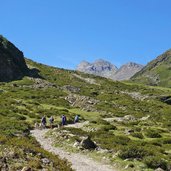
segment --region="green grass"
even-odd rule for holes
[[[6,139],[8,138],[12,140],[16,138],[20,141],[20,137],[28,130],[33,127],[35,121],[40,122],[41,116],[46,115],[48,119],[52,115],[55,119],[55,124],[59,124],[61,121],[61,115],[65,114],[69,122],[73,122],[74,116],[79,113],[81,121],[87,120],[91,123],[83,128],[86,130],[69,129],[77,138],[82,135],[90,135],[94,141],[96,141],[100,147],[111,150],[113,155],[117,153],[118,157],[110,159],[113,163],[117,162],[125,167],[128,164],[134,163],[134,168],[140,168],[139,165],[143,165],[143,170],[151,169],[152,164],[146,163],[146,157],[148,157],[152,154],[155,160],[157,155],[165,160],[169,166],[171,158],[170,152],[171,126],[170,122],[171,120],[170,110],[171,112],[171,106],[159,100],[161,96],[166,96],[170,93],[170,89],[161,87],[151,87],[129,82],[116,82],[98,77],[77,72],[50,67],[27,60],[30,65],[40,70],[40,75],[46,80],[56,85],[56,88],[35,89],[28,86],[34,85],[35,83],[26,77],[23,80],[0,84],[0,97],[0,123],[1,134],[0,139],[3,143],[3,147],[5,147],[7,142]],[[100,102],[93,106],[93,111],[88,112],[83,110],[81,107],[73,107],[65,98],[70,93],[61,88],[66,85],[70,85],[81,89],[75,94],[82,96],[88,96]],[[123,117],[126,115],[131,115],[137,120],[133,121],[128,121],[120,122],[114,121],[110,123],[103,120],[104,118]],[[99,85],[89,84],[80,79],[73,76],[74,73],[78,74],[85,78],[89,77],[96,80]],[[132,97],[128,94],[121,92],[139,92],[142,96],[147,94],[148,98],[144,100],[138,100]],[[145,152],[149,149],[151,153],[145,153],[147,156],[141,156],[140,160],[136,161],[139,152],[133,150],[132,146],[136,146],[138,150],[140,148]],[[132,161],[126,161],[119,157],[119,152],[123,153],[124,151],[128,155],[133,153],[130,159]],[[35,162],[31,159],[29,164],[37,166],[38,168],[37,155],[35,155]],[[34,141],[33,146],[36,142],[29,137],[24,137],[28,141],[28,145]],[[149,116],[149,120],[141,121],[140,119],[145,116]],[[128,135],[124,132],[129,129],[134,131]],[[19,149],[18,143],[13,142],[13,146],[17,146],[17,149]],[[87,132],[85,131],[92,128],[95,132]],[[24,158],[25,156],[22,152],[19,156]],[[26,143],[22,149],[25,149]],[[154,131],[156,135],[152,135]],[[66,166],[66,170],[70,167]],[[37,147],[36,152],[40,147]]]

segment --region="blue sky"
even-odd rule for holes
[[[20,49],[24,52],[25,56],[36,61],[49,65],[65,68],[74,69],[78,63],[84,60],[91,62],[97,59],[102,58],[111,62],[119,66],[130,61],[145,64],[171,47],[171,14],[170,10],[171,4],[171,0],[4,0],[0,0],[1,7],[0,14],[0,33],[16,45]]]

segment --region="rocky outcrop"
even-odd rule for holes
[[[89,138],[91,137],[87,137],[83,139],[80,144],[81,144],[81,146],[85,149],[90,149],[88,150],[93,149],[94,149],[98,146]]]
[[[65,96],[65,100],[67,100],[72,106],[81,108],[82,110],[89,111],[95,111],[94,106],[100,101],[95,99],[94,99],[87,96],[82,96],[75,94],[69,94],[66,98]]]
[[[107,78],[109,78],[115,80],[128,80],[135,74],[140,71],[143,67],[142,65],[131,62],[128,63],[120,67],[119,69],[114,65],[107,61],[101,59],[99,60],[98,60],[93,63],[89,63],[85,61],[81,62],[76,69],[77,70],[86,73],[101,76]]]
[[[22,52],[10,42],[2,36],[0,36],[0,82],[6,82],[18,79],[20,79],[24,76],[28,74],[29,70],[25,62],[24,57]]]

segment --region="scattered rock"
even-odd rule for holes
[[[106,153],[110,153],[110,151],[106,149],[103,149],[99,147],[96,148],[97,151],[99,151],[97,152],[102,154]]]
[[[124,91],[120,91],[121,94],[126,94],[137,100],[143,101],[144,100],[148,98],[150,97],[147,95],[142,95],[141,93],[137,92],[132,92]]]
[[[79,107],[86,111],[94,111],[94,105],[95,105],[100,101],[87,96],[82,96],[75,94],[69,94],[66,98],[65,96],[65,100],[67,100],[71,105],[75,107]]]
[[[65,90],[66,90],[72,93],[78,93],[80,90],[80,88],[69,85],[66,85],[61,88]]]
[[[131,168],[134,168],[135,167],[134,164],[131,163],[127,165],[126,164],[125,169]]]
[[[132,129],[126,129],[125,132],[126,135],[129,135],[135,131]]]
[[[149,115],[145,117],[143,117],[139,120],[141,121],[144,121],[150,118],[150,115]]]
[[[80,146],[80,143],[77,141],[76,140],[73,146],[74,148],[75,146],[75,148]]]
[[[20,171],[31,171],[33,170],[29,167],[25,167]]]
[[[0,158],[0,170],[3,171],[8,171],[9,169],[8,170],[7,159],[5,157],[1,157],[3,158]]]
[[[43,164],[47,165],[50,164],[50,160],[46,158],[42,158],[41,160]]]
[[[83,148],[88,149],[94,149],[98,146],[90,139],[89,135],[88,137],[84,138],[81,142],[80,144]]]
[[[125,115],[123,119],[126,121],[135,121],[136,120],[134,116],[130,115],[126,115],[126,117]]]
[[[160,168],[156,168],[158,169],[155,169],[155,171],[164,171],[164,170]]]
[[[39,89],[44,88],[44,89],[49,88],[57,88],[57,85],[47,81],[43,79],[39,78],[28,77],[28,79],[32,80],[34,83],[33,85],[23,85],[23,87],[27,87],[35,89]]]

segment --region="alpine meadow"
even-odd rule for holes
[[[1,35],[0,40],[0,170],[5,171],[65,171],[78,170],[83,171],[88,169],[105,171],[109,170],[146,171],[160,170],[171,171],[171,92],[169,79],[171,75],[170,72],[170,50],[150,63],[137,73],[129,80],[117,81],[91,74],[84,73],[79,71],[63,69],[42,64],[24,57],[23,53],[14,45]],[[45,128],[40,126],[41,119],[44,115],[47,120]],[[67,120],[65,125],[61,125],[61,116],[66,115]],[[74,123],[74,119],[77,114],[79,117],[78,123]],[[49,119],[53,115],[54,121],[50,126]],[[78,162],[81,161],[82,165]]]

